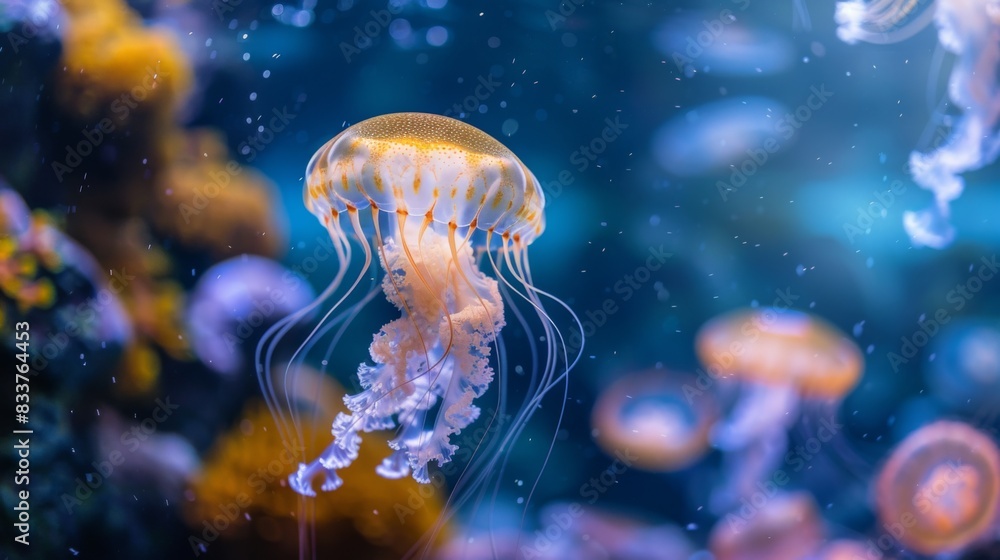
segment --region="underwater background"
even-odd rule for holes
[[[434,527],[461,472],[453,468],[431,485],[376,476],[381,449],[362,454],[341,489],[303,502],[285,483],[299,462],[281,443],[255,374],[254,349],[268,327],[311,302],[339,272],[327,231],[303,205],[304,169],[313,153],[344,128],[379,114],[419,111],[458,118],[501,141],[535,174],[545,195],[545,232],[530,245],[534,285],[564,301],[578,316],[554,312],[553,321],[580,360],[524,427],[494,496],[481,497],[478,515],[460,510],[432,535],[427,558],[660,558],[669,559],[1000,558],[998,436],[1000,406],[999,169],[985,147],[962,172],[965,190],[945,203],[954,238],[942,244],[906,229],[907,216],[943,199],[911,177],[911,152],[931,153],[971,127],[986,146],[997,145],[1000,11],[977,17],[964,2],[877,2],[894,15],[885,29],[914,29],[886,45],[842,40],[833,2],[790,0],[587,1],[344,0],[279,3],[253,0],[0,0],[0,367],[7,371],[0,499],[4,558],[296,558],[302,549],[299,518],[312,514],[316,557],[401,558]],[[335,354],[323,357],[321,341],[303,368],[313,389],[291,397],[313,415],[310,440],[324,447],[343,396],[359,388],[355,372],[392,307],[380,295],[343,333]],[[983,42],[949,49],[940,22],[913,23],[953,4],[989,29]],[[496,379],[523,397],[533,348],[509,317],[504,346],[513,374]],[[847,376],[836,389],[777,376]],[[966,84],[979,104],[954,101],[955,83]],[[305,341],[312,327],[303,323],[286,336]],[[895,460],[894,451],[910,448],[916,458]],[[468,432],[493,437],[478,423]]]

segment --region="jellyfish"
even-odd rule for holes
[[[987,536],[995,530],[1000,499],[1000,453],[995,442],[987,435],[964,423],[951,421],[938,421],[913,432],[897,446],[879,473],[876,482],[876,505],[880,520],[907,549],[927,555],[960,551]]]
[[[822,518],[812,497],[805,493],[779,493],[762,503],[758,502],[729,513],[717,522],[709,535],[709,547],[716,560],[759,560],[808,558],[821,547],[825,537],[825,529]]]
[[[943,248],[951,244],[955,236],[954,226],[950,222],[950,203],[959,197],[964,189],[964,180],[960,175],[992,164],[1000,153],[1000,72],[1000,0],[937,0],[933,3],[914,0],[851,0],[837,3],[838,37],[847,42],[894,43],[908,38],[934,21],[938,29],[938,39],[943,48],[957,56],[949,81],[949,96],[954,105],[965,112],[953,123],[950,137],[939,147],[928,153],[913,151],[908,161],[913,179],[920,187],[934,193],[934,203],[929,209],[903,212],[904,228],[914,245]]]
[[[699,358],[712,378],[724,380],[732,378],[742,381],[737,399],[726,419],[715,426],[712,436],[713,444],[725,452],[729,483],[717,491],[713,501],[716,508],[723,508],[756,490],[755,484],[767,478],[787,449],[787,430],[801,415],[802,402],[828,409],[826,413],[832,415],[840,401],[857,383],[863,368],[862,354],[855,344],[836,328],[817,317],[788,309],[760,308],[734,311],[711,320],[698,333],[696,342]],[[822,428],[831,433],[831,427],[821,425],[817,427],[817,436]],[[834,433],[826,441],[836,440]],[[810,414],[803,418],[811,422]]]
[[[268,326],[308,304],[316,296],[310,287],[276,262],[259,256],[241,255],[214,265],[205,272],[192,291],[185,321],[195,355],[212,370],[231,377],[243,370],[246,357],[251,352],[244,350],[248,342],[262,334]]]
[[[840,39],[851,44],[861,41],[879,44],[895,43],[907,39],[923,29],[931,22],[934,16],[933,1],[921,0],[850,0],[836,3],[835,20],[838,25],[837,34]]]
[[[868,548],[865,544],[859,541],[844,539],[839,539],[831,542],[824,546],[820,552],[811,558],[811,560],[853,560],[870,558]],[[876,558],[884,558],[888,559],[880,549]]]
[[[637,467],[647,470],[663,472],[683,469],[700,459],[710,448],[709,434],[718,417],[718,411],[714,399],[704,395],[696,395],[684,390],[698,386],[694,375],[683,375],[654,370],[620,378],[600,395],[591,415],[597,444],[612,456],[617,450],[627,449],[638,458],[633,460]]]
[[[940,333],[931,343],[933,359],[924,366],[927,380],[933,391],[934,398],[945,403],[954,410],[978,409],[986,413],[1000,409],[1000,321],[988,318],[970,318],[962,317],[943,327]],[[995,420],[984,416],[981,420],[989,422]]]
[[[339,324],[335,341],[327,347],[326,358],[342,353],[341,335],[379,286],[353,306],[347,303],[368,273],[378,273],[372,262],[376,257],[384,273],[380,286],[386,298],[401,314],[374,334],[369,350],[372,363],[362,363],[356,370],[361,391],[343,398],[348,410],[337,415],[332,426],[333,441],[316,459],[300,464],[287,483],[302,496],[314,496],[316,481],[322,491],[333,491],[345,484],[338,473],[357,458],[364,433],[394,430],[387,456],[375,471],[389,480],[409,475],[424,485],[431,481],[430,463],[447,464],[459,448],[452,439],[482,415],[475,400],[486,392],[497,374],[501,379],[492,421],[507,405],[507,361],[502,333],[509,311],[524,328],[532,356],[529,388],[516,415],[489,444],[480,445],[454,490],[480,488],[487,479],[502,472],[514,442],[550,390],[565,383],[580,353],[571,354],[545,303],[556,305],[582,330],[575,313],[557,297],[534,286],[527,247],[544,232],[544,196],[536,177],[510,150],[485,133],[458,120],[430,114],[400,113],[375,117],[346,128],[318,150],[306,166],[304,204],[329,231],[339,267],[331,283],[315,302],[271,328],[257,346],[258,373],[267,401],[285,438],[301,441],[300,419],[294,409],[278,403],[270,364],[275,348],[292,326],[328,301],[334,302],[290,361],[301,362],[323,333]],[[536,315],[544,334],[536,339],[522,307]],[[344,280],[352,263],[361,267],[351,283]],[[361,245],[361,259],[352,257],[352,244]],[[281,383],[296,383],[286,375]]]

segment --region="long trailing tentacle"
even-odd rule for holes
[[[297,312],[282,319],[270,327],[261,338],[255,351],[255,369],[265,402],[272,416],[276,421],[276,425],[282,438],[286,441],[290,441],[290,432],[285,415],[278,405],[278,396],[275,390],[271,366],[276,348],[286,334],[307,316],[335,294],[340,287],[348,263],[342,249],[349,242],[343,232],[335,221],[331,221],[327,227],[337,254],[339,269],[338,274],[322,293],[311,303]]]

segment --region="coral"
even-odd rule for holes
[[[191,74],[188,61],[184,60],[178,43],[167,31],[144,27],[140,18],[121,0],[64,0],[63,5],[69,20],[64,37],[63,70],[56,75],[57,95],[61,106],[80,119],[91,120],[112,116],[121,123],[135,124],[130,119],[134,113],[152,112],[163,118],[170,118],[180,99],[190,86]]]
[[[193,500],[186,504],[185,517],[202,543],[194,541],[191,546],[220,546],[231,552],[222,556],[237,558],[239,550],[254,551],[257,556],[294,557],[298,546],[296,517],[302,498],[288,487],[285,481],[301,460],[318,452],[311,443],[324,438],[335,412],[331,405],[342,401],[344,391],[331,379],[317,372],[301,369],[295,385],[304,390],[296,400],[303,417],[316,420],[304,429],[305,450],[298,448],[283,441],[268,409],[263,402],[253,401],[247,404],[237,425],[219,439],[204,461],[204,468],[193,488]],[[381,460],[381,451],[376,446],[362,449],[356,462],[347,470],[353,482],[333,496],[310,500],[309,507],[315,507],[315,521],[320,553],[335,545],[339,556],[354,558],[398,558],[431,527],[442,509],[438,493],[409,479],[387,480],[378,476],[374,470]],[[238,508],[224,530],[216,521],[220,512],[232,511],[232,507]],[[220,535],[217,542],[208,529],[214,522]],[[270,554],[261,554],[268,547]]]
[[[63,380],[75,387],[85,385],[100,369],[101,364],[110,364],[131,338],[131,325],[116,294],[122,289],[123,278],[105,275],[90,254],[58,229],[49,215],[41,211],[30,214],[26,205],[15,192],[0,187],[0,332],[8,334],[15,322],[28,321],[31,325],[33,345],[31,365],[35,372],[45,371],[44,382]],[[90,367],[80,368],[81,360]]]
[[[280,256],[286,244],[285,226],[277,217],[283,215],[277,188],[260,173],[242,166],[232,159],[218,134],[205,130],[178,135],[173,145],[176,152],[172,165],[160,178],[156,190],[156,204],[162,210],[150,216],[157,231],[190,247],[204,250],[217,258],[249,253],[272,257]]]

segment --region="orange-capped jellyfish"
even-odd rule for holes
[[[876,503],[880,522],[908,549],[926,555],[959,551],[989,535],[996,527],[1000,497],[1000,453],[995,442],[987,435],[964,423],[951,421],[937,421],[912,433],[898,445],[882,468],[876,481]]]
[[[755,491],[754,484],[766,478],[787,450],[786,430],[800,417],[801,399],[833,409],[858,382],[863,368],[862,354],[854,342],[833,326],[816,316],[787,309],[771,308],[753,308],[737,310],[715,318],[704,325],[696,336],[696,349],[700,360],[714,379],[741,381],[739,396],[726,419],[715,426],[712,436],[713,444],[727,453],[728,485],[718,489],[714,503],[717,509]]]
[[[829,543],[817,554],[809,559],[814,560],[858,560],[872,558],[869,554],[868,546],[859,541],[840,539]],[[873,556],[882,560],[890,560],[882,550],[876,550],[877,555]]]
[[[599,396],[592,413],[592,422],[596,443],[611,456],[623,449],[627,449],[638,458],[632,461],[640,468],[651,471],[672,471],[687,467],[703,456],[709,448],[709,434],[719,415],[715,400],[705,395],[693,395],[684,389],[698,386],[693,375],[678,374],[662,370],[652,370],[619,378]]]
[[[709,535],[709,548],[716,560],[767,560],[808,558],[819,549],[825,538],[825,528],[820,514],[812,497],[805,493],[777,494],[759,506],[749,504],[729,513],[717,522]]]
[[[839,37],[846,42],[892,43],[904,40],[934,21],[938,29],[938,39],[944,49],[956,55],[949,81],[948,93],[952,104],[964,111],[961,116],[955,117],[950,136],[944,144],[929,153],[915,151],[910,154],[909,163],[913,181],[934,194],[934,205],[925,210],[903,212],[903,226],[914,245],[942,248],[951,244],[956,233],[950,222],[950,202],[958,198],[964,189],[964,180],[960,175],[992,164],[1000,154],[1000,79],[1000,0],[871,0],[850,0],[836,4],[836,18]]]
[[[344,482],[337,473],[356,459],[364,432],[395,430],[386,459],[375,470],[386,479],[410,475],[423,484],[431,481],[429,462],[450,463],[459,447],[450,439],[481,416],[474,400],[487,392],[496,371],[502,379],[495,410],[506,408],[507,363],[501,333],[509,309],[525,329],[532,356],[529,392],[505,434],[481,446],[459,483],[466,491],[501,473],[511,446],[547,392],[568,380],[568,373],[580,354],[570,355],[560,332],[544,307],[544,299],[562,308],[580,326],[571,310],[559,299],[533,286],[527,248],[544,231],[544,196],[536,177],[510,150],[485,133],[458,120],[430,114],[402,113],[377,116],[346,128],[318,150],[306,166],[304,196],[306,206],[328,230],[339,267],[331,284],[314,303],[270,329],[257,348],[261,384],[285,437],[295,442],[301,439],[300,419],[295,411],[278,403],[269,370],[276,346],[294,324],[327,301],[334,302],[291,361],[301,361],[326,330],[338,324],[341,330],[326,351],[327,358],[346,352],[336,341],[376,288],[351,307],[347,303],[364,277],[378,272],[372,265],[374,253],[385,272],[380,288],[402,316],[385,324],[374,336],[368,351],[373,363],[362,363],[356,370],[362,392],[344,398],[348,411],[340,413],[332,424],[334,440],[316,459],[300,464],[289,485],[301,495],[313,496],[315,480],[323,491],[337,490]],[[518,301],[537,316],[545,335],[535,339]],[[348,286],[344,281],[348,269],[360,262],[359,272]],[[352,244],[360,245],[362,257],[352,261]]]

